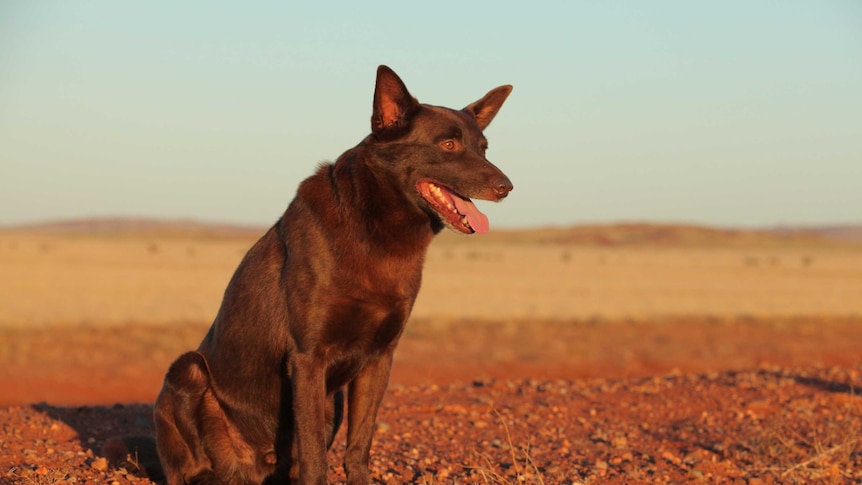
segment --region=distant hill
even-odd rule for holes
[[[694,225],[650,223],[620,223],[612,224],[576,225],[568,227],[493,230],[482,238],[483,242],[494,243],[555,244],[597,246],[702,246],[708,245],[737,246],[763,245],[862,244],[862,224],[856,225],[798,227],[787,226],[754,229],[724,228]],[[93,218],[55,221],[1,228],[0,230],[58,234],[85,234],[117,235],[146,233],[172,236],[231,237],[257,237],[265,232],[269,226],[261,226],[203,222],[194,220],[171,220],[140,218]],[[444,231],[440,238],[447,243],[463,242],[463,236]]]
[[[773,233],[788,236],[801,236],[812,235],[831,240],[841,241],[862,243],[862,224],[858,225],[847,225],[825,226],[804,228],[794,227],[780,227],[772,229]]]
[[[731,246],[853,244],[862,244],[862,225],[853,226],[757,228],[752,229],[726,228],[693,225],[650,223],[620,223],[616,224],[578,225],[556,228],[538,228],[526,230],[503,230],[493,231],[485,236],[489,241],[596,246]]]
[[[263,226],[205,222],[187,219],[117,218],[94,218],[51,221],[6,227],[2,229],[9,230],[57,234],[76,234],[83,235],[90,234],[101,235],[146,234],[187,235],[233,237],[248,237],[261,235],[268,228]]]

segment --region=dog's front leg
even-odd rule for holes
[[[326,485],[327,481],[326,475],[327,469],[325,426],[326,391],[325,386],[325,366],[311,355],[297,354],[290,358],[290,369],[293,392],[293,405],[299,468],[299,483],[303,485]]]
[[[393,351],[389,350],[375,361],[368,363],[349,385],[348,394],[348,440],[344,463],[348,485],[365,485],[370,483],[370,478],[368,465],[371,445],[376,422],[376,416],[387,386],[392,362]]]

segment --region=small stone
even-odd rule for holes
[[[94,459],[91,464],[91,468],[98,471],[103,471],[107,470],[108,466],[108,462],[106,458],[102,457],[97,457],[99,458]]]
[[[663,459],[674,464],[678,465],[681,463],[681,459],[672,453],[668,451],[664,451],[661,455]]]

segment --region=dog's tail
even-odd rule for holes
[[[142,478],[148,478],[155,482],[164,482],[165,476],[157,453],[155,436],[146,435],[129,435],[125,436],[118,436],[108,439],[103,446],[103,455],[114,468],[125,468],[129,473]]]

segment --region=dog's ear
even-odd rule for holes
[[[381,64],[378,68],[374,97],[373,112],[371,123],[372,132],[376,135],[386,132],[397,132],[401,128],[406,127],[410,117],[418,106],[418,101],[411,96],[401,79],[388,67]]]
[[[483,130],[489,125],[512,90],[512,85],[503,85],[492,90],[479,100],[467,106],[464,110],[474,116],[480,128]]]

